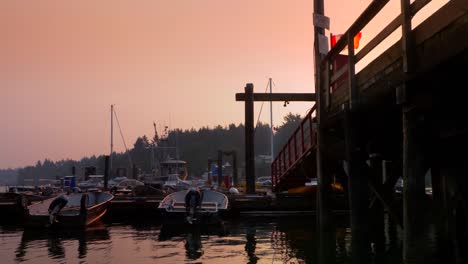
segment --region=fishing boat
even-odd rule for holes
[[[54,197],[60,192],[60,189],[58,188],[47,186],[11,186],[7,188],[7,192],[0,192],[0,210],[6,217],[11,218],[22,217],[27,206],[33,203],[40,201],[45,200],[49,198]]]
[[[25,216],[25,226],[36,227],[62,226],[73,227],[84,227],[90,225],[100,219],[106,212],[111,201],[114,197],[113,195],[107,192],[90,192],[86,193],[71,193],[68,197],[68,202],[56,217],[57,222],[50,225],[49,220],[49,214],[48,209],[50,204],[56,197],[52,198],[31,204],[27,208]]]
[[[8,217],[9,218],[15,218],[19,216],[22,216],[26,207],[30,204],[30,202],[25,195],[18,193],[8,192],[4,192],[6,193],[0,193],[0,210],[2,213],[2,218]]]
[[[158,208],[166,217],[174,220],[183,219],[191,224],[194,222],[202,222],[202,221],[215,218],[229,209],[229,201],[227,196],[223,193],[214,190],[206,189],[200,191],[200,203],[194,208],[190,208],[187,210],[185,201],[188,190],[177,191],[169,194],[160,202]],[[192,209],[196,209],[193,212]]]

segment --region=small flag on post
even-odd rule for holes
[[[343,35],[344,34],[339,34],[335,35],[331,34],[330,43],[331,41],[331,48],[333,48],[339,40]],[[359,32],[354,38],[354,49],[358,49],[359,45],[359,42],[362,36],[362,32]]]

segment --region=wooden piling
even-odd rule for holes
[[[238,186],[238,178],[237,161],[237,156],[235,151],[232,152],[233,160],[233,182],[234,186]]]
[[[134,163],[132,166],[132,177],[133,179],[137,179],[138,177],[138,169]]]
[[[373,249],[375,254],[379,256],[384,254],[386,245],[385,245],[384,222],[384,206],[382,202],[375,198],[373,205],[372,203],[370,207],[372,217],[371,218],[371,240],[375,245]],[[384,177],[383,176],[383,163],[382,156],[380,150],[376,141],[371,141],[368,146],[368,151],[367,151],[369,158],[370,181],[376,189],[383,190]]]
[[[222,166],[222,157],[223,155],[221,150],[218,150],[217,169],[217,186],[220,187],[223,181]]]
[[[104,173],[104,190],[108,190],[109,171],[110,165],[110,156],[108,155],[105,156]]]
[[[352,263],[370,263],[369,219],[368,207],[369,201],[368,176],[363,151],[358,139],[358,130],[359,124],[357,121],[357,112],[355,108],[351,110],[349,107],[346,107],[344,115],[345,115],[344,124],[345,132],[346,157],[348,165],[348,184],[351,225],[352,241]]]
[[[246,193],[250,194],[255,193],[255,174],[254,151],[254,108],[253,87],[253,83],[248,83],[245,88],[245,149],[246,153],[245,157],[246,161]]]
[[[320,45],[319,41],[320,37],[323,37],[325,31],[324,28],[318,25],[314,25],[314,55],[315,59],[314,64],[315,68],[315,85],[317,104],[317,140],[316,161],[316,166],[318,182],[318,190],[316,198],[317,210],[318,211],[316,220],[321,232],[329,232],[332,227],[331,222],[331,176],[329,172],[330,168],[325,168],[327,160],[324,153],[325,145],[325,137],[323,121],[325,120],[326,102],[326,95],[329,89],[328,82],[328,71],[321,71],[321,64],[324,54],[320,52]],[[324,14],[324,0],[314,0],[314,15],[323,16]],[[312,129],[310,133],[312,137]]]
[[[418,113],[412,108],[408,108],[404,107],[403,114],[403,186],[403,258],[406,263],[418,263],[423,260],[421,254],[421,245],[425,239],[421,237],[423,228],[425,224],[424,211],[425,181],[424,177],[427,169],[424,165],[424,153],[421,147],[424,143],[421,139],[423,131],[418,131]]]
[[[321,229],[318,233],[318,242],[319,246],[316,248],[318,249],[317,256],[317,263],[322,264],[336,263],[336,230],[332,229],[324,230],[326,229]]]

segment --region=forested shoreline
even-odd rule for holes
[[[133,164],[142,173],[150,173],[154,167],[155,162],[168,156],[186,161],[190,177],[198,177],[206,171],[208,159],[216,159],[218,150],[236,152],[238,163],[237,165],[242,174],[245,157],[245,128],[243,124],[231,124],[225,127],[219,126],[212,128],[207,127],[185,130],[179,129],[167,130],[161,135],[155,134],[149,138],[145,135],[138,138],[129,150],[121,153],[114,153],[112,158],[113,176],[117,168],[121,168],[127,171],[127,176],[131,176]],[[49,159],[37,161],[35,165],[14,169],[0,169],[0,183],[11,184],[16,177],[18,184],[40,184],[39,179],[56,179],[72,173],[72,167],[75,167],[76,174],[79,179],[84,175],[85,167],[95,167],[97,174],[104,174],[104,162],[106,153],[98,156],[84,157],[80,160],[65,160],[53,161]],[[275,157],[280,147],[284,145],[292,133],[299,125],[302,119],[300,115],[290,113],[284,117],[281,126],[275,127],[274,142]],[[270,156],[270,125],[262,123],[258,123],[255,128],[255,156]],[[260,158],[257,164],[257,174],[265,174],[269,169],[269,164],[263,164]],[[231,162],[230,158],[226,156],[225,161]]]

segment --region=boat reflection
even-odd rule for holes
[[[78,241],[78,258],[82,259],[86,257],[88,249],[88,243],[91,242],[110,240],[110,236],[109,232],[104,224],[100,222],[98,222],[84,229],[24,229],[20,242],[15,252],[16,257],[16,261],[21,262],[26,261],[26,257],[28,253],[28,250],[33,250],[39,247],[43,247],[44,243],[47,247],[48,251],[48,257],[52,259],[65,259],[66,255],[64,250],[70,246],[64,246],[64,242],[76,240]]]
[[[202,241],[202,237],[206,238],[210,236],[219,236],[221,237],[226,235],[226,230],[223,222],[221,221],[211,224],[198,224],[190,225],[186,224],[182,225],[175,223],[164,222],[164,223],[161,227],[158,239],[160,241],[165,241],[170,240],[176,238],[183,238],[186,258],[189,260],[196,260],[202,257],[204,253]]]

